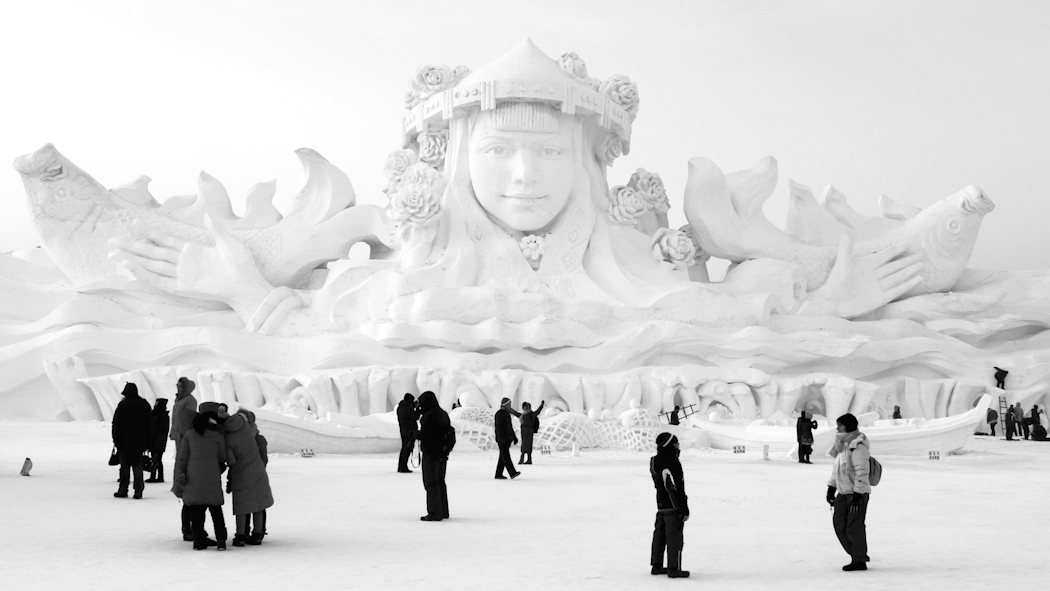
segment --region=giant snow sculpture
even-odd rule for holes
[[[1006,394],[1010,402],[1044,402],[1050,359],[1046,272],[1001,273],[966,270],[983,216],[995,207],[979,188],[970,186],[924,210],[885,200],[883,218],[862,217],[832,188],[819,203],[807,187],[791,183],[792,209],[785,231],[765,219],[761,206],[777,185],[776,161],[768,157],[751,170],[725,174],[709,160],[692,158],[683,203],[689,226],[669,229],[666,214],[672,204],[658,175],[642,169],[611,187],[609,165],[628,150],[640,102],[638,87],[626,76],[593,79],[574,52],[551,60],[528,40],[485,68],[425,66],[411,79],[401,147],[386,158],[387,207],[357,204],[349,178],[314,151],[299,150],[307,180],[287,216],[272,207],[273,183],[252,188],[245,217],[234,217],[226,191],[216,179],[201,174],[199,195],[155,201],[145,178],[109,191],[49,145],[16,160],[47,255],[25,260],[4,256],[5,336],[0,355],[0,414],[108,418],[123,380],[135,380],[146,398],[170,392],[178,374],[196,378],[203,399],[221,399],[305,417],[356,416],[388,412],[404,393],[433,389],[447,408],[457,399],[474,408],[545,399],[551,416],[613,418],[635,407],[656,413],[682,403],[744,423],[809,410],[821,415],[874,412],[885,418],[896,403],[910,416],[933,418],[968,412],[991,385],[991,365],[1009,367],[1021,387]],[[709,282],[704,262],[713,255],[736,263],[721,283]],[[371,249],[367,261],[345,258],[358,241]]]

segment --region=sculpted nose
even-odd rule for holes
[[[531,154],[526,150],[519,150],[514,157],[511,179],[514,185],[523,186],[527,186],[531,184],[533,177],[533,171],[534,167]]]

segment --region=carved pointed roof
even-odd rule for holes
[[[539,82],[553,82],[563,84],[567,84],[576,82],[556,61],[545,54],[536,46],[530,38],[526,38],[507,53],[493,62],[470,74],[458,84],[465,85],[476,84],[483,81],[518,79]]]

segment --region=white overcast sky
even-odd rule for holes
[[[637,166],[662,174],[673,202],[672,225],[684,224],[681,203],[688,158],[708,156],[727,172],[753,166],[765,154],[780,162],[781,183],[765,209],[774,222],[783,226],[788,177],[820,191],[829,182],[847,194],[857,210],[874,214],[880,193],[923,207],[972,183],[983,187],[998,207],[986,219],[970,266],[997,269],[1050,268],[1050,2],[1042,1],[680,1],[400,1],[395,2],[263,1],[96,2],[51,0],[0,3],[0,252],[39,244],[29,222],[21,180],[7,162],[48,142],[106,186],[119,186],[142,174],[152,177],[151,192],[159,199],[196,192],[196,174],[203,169],[224,182],[239,212],[249,185],[276,177],[279,208],[286,209],[302,178],[293,149],[311,146],[349,174],[361,202],[381,203],[383,156],[399,146],[402,99],[411,70],[426,63],[464,64],[476,69],[499,57],[528,35],[551,57],[576,50],[596,77],[626,73],[639,83],[642,99],[630,153],[611,170],[610,181],[622,184]]]

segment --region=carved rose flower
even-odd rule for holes
[[[419,160],[428,164],[436,168],[440,168],[444,161],[449,133],[447,128],[429,128],[417,136],[417,140],[419,147]]]
[[[645,200],[649,207],[658,213],[666,213],[669,209],[669,203],[663,181],[658,174],[649,172],[640,167],[631,177],[628,186],[638,192]]]
[[[391,192],[395,190],[398,183],[407,169],[418,162],[418,157],[415,151],[404,149],[394,151],[388,154],[384,162],[383,171],[384,175],[388,178],[388,186],[382,190],[390,196]]]
[[[578,54],[574,52],[566,52],[561,55],[559,59],[559,64],[564,71],[577,78],[584,80],[590,80],[585,62],[579,58]]]
[[[545,240],[543,235],[524,235],[519,242],[519,246],[522,252],[525,257],[534,261],[538,261],[544,253],[544,244]]]
[[[678,269],[693,265],[695,261],[696,250],[692,241],[686,233],[681,231],[667,228],[659,228],[653,236],[651,243],[651,251],[656,258],[672,263]]]
[[[614,75],[602,83],[598,91],[609,98],[629,113],[632,117],[638,115],[639,97],[638,88],[636,84],[632,82],[628,76],[618,75]]]
[[[406,169],[391,196],[390,215],[402,230],[407,226],[421,227],[435,217],[441,210],[443,179],[440,173],[424,163],[418,163]]]
[[[464,65],[459,65],[454,68],[453,72],[454,76],[457,81],[465,77],[471,73],[470,68]]]
[[[599,148],[596,155],[599,161],[611,167],[616,159],[622,155],[623,149],[622,141],[617,135],[609,135]]]
[[[694,262],[705,262],[711,258],[709,253],[703,250],[695,234],[694,230],[690,224],[685,224],[678,229],[682,232],[685,233],[693,245],[695,251]]]
[[[411,83],[413,89],[418,91],[422,95],[427,95],[446,89],[455,79],[455,74],[453,70],[445,65],[426,65],[416,70],[413,75]]]
[[[638,218],[647,212],[647,205],[645,201],[634,189],[621,185],[610,188],[610,202],[608,212],[610,219],[617,223],[631,225],[637,224]]]

